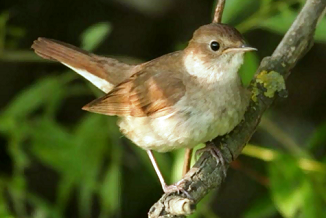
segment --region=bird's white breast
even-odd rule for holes
[[[188,65],[188,71],[190,75],[189,80],[187,80],[187,90],[186,95],[173,106],[175,113],[166,116],[157,118],[143,117],[125,117],[121,118],[119,125],[123,133],[136,144],[144,149],[157,150],[155,151],[164,152],[183,147],[193,147],[200,143],[208,141],[220,135],[223,135],[231,131],[241,120],[248,104],[249,98],[247,91],[241,86],[239,77],[237,73],[238,68],[234,68],[234,72],[230,71],[224,72],[219,71],[219,76],[214,68],[206,69],[199,63],[192,62],[194,65]],[[232,61],[238,61],[240,66],[243,60],[242,54]],[[206,76],[200,75],[200,71],[204,72]]]

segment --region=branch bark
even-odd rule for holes
[[[218,0],[214,15],[214,17],[212,23],[220,23],[222,22],[222,18],[225,4],[225,0]]]
[[[303,56],[309,51],[313,44],[313,38],[316,26],[320,17],[325,9],[326,5],[326,0],[307,0],[303,8],[294,22],[272,55],[263,59],[257,71],[255,79],[252,82],[250,87],[252,92],[252,100],[243,120],[231,133],[225,136],[214,139],[215,144],[221,144],[221,150],[227,163],[225,167],[229,167],[229,163],[235,158],[239,156],[246,143],[249,141],[260,121],[262,115],[270,106],[278,96],[285,97],[286,93],[284,80],[290,75],[290,71]],[[174,193],[165,194],[153,205],[148,214],[149,218],[182,218],[194,212],[196,204],[212,189],[219,189],[223,180],[223,172],[221,166],[216,164],[215,159],[206,151],[183,178],[182,186],[190,195],[194,199],[187,199],[182,193],[178,194]]]

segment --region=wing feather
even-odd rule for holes
[[[186,88],[178,74],[174,74],[169,72],[158,72],[154,73],[148,72],[138,72],[124,82],[118,85],[110,92],[106,95],[93,101],[84,107],[82,109],[92,112],[108,115],[127,116],[142,117],[146,116],[157,117],[164,116],[173,113],[173,107],[185,94]]]

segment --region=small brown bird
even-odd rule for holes
[[[36,53],[44,58],[58,61],[75,71],[107,94],[83,107],[86,111],[120,117],[118,124],[124,135],[140,147],[146,150],[153,164],[165,192],[175,191],[179,189],[175,185],[167,186],[159,170],[151,151],[165,152],[181,148],[192,148],[198,144],[208,142],[216,137],[229,133],[242,119],[249,102],[249,93],[241,84],[238,71],[243,62],[244,53],[257,49],[247,46],[241,34],[234,28],[224,24],[212,23],[201,27],[195,32],[187,47],[183,50],[168,54],[148,62],[137,65],[127,65],[114,59],[98,56],[61,42],[44,38],[37,39],[32,46]]]

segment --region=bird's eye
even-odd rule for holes
[[[211,49],[214,51],[218,51],[220,47],[220,44],[218,42],[214,41],[212,41],[210,45]]]

